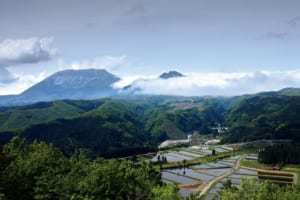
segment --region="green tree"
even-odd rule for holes
[[[257,183],[257,179],[248,179],[244,178],[241,183],[241,189],[232,189],[232,187],[229,187],[225,184],[222,189],[217,194],[214,199],[219,200],[237,200],[241,199],[246,200],[292,200],[290,199],[296,200],[300,200],[300,190],[295,187],[281,187],[268,181],[265,181],[261,183]]]
[[[156,200],[181,200],[184,198],[179,194],[179,190],[178,187],[174,184],[170,184],[163,187],[154,187],[152,190],[152,194],[151,199]]]

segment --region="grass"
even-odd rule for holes
[[[291,172],[295,173],[297,177],[295,178],[297,179],[296,184],[299,185],[300,185],[300,165],[288,165],[282,169],[285,171],[290,172]]]
[[[266,170],[270,170],[272,169],[272,165],[259,163],[259,162],[251,160],[244,160],[246,159],[242,160],[240,163],[242,167],[243,166],[253,168]]]
[[[271,170],[272,166],[273,165],[260,163],[256,161],[244,160],[241,161],[241,162],[241,166],[243,166],[253,168],[267,170]],[[296,175],[296,182],[294,182],[298,185],[300,185],[300,165],[288,165],[283,168],[283,171],[295,173]]]

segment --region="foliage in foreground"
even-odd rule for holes
[[[239,199],[248,200],[300,200],[300,188],[288,186],[286,187],[281,187],[278,185],[274,184],[269,181],[265,181],[261,183],[257,183],[257,179],[243,179],[241,183],[241,190],[231,184],[231,181],[228,181],[223,184],[223,188],[218,193],[214,199],[217,200],[241,200]]]
[[[152,166],[151,163],[143,163],[139,166],[129,161],[106,160],[101,158],[90,160],[82,151],[68,159],[55,147],[42,142],[35,142],[28,144],[22,139],[15,137],[0,150],[0,199],[80,199],[158,199],[182,199],[175,185],[166,186],[162,184],[159,171]]]

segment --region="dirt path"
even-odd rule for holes
[[[245,158],[246,154],[244,155],[243,155],[240,157],[232,168],[232,170],[214,179],[204,188],[203,189],[199,195],[200,197],[207,193],[207,192],[211,187],[213,184],[222,179],[226,177],[227,176],[231,175],[233,173],[238,169],[239,169],[240,165],[240,161]]]

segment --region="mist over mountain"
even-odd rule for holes
[[[153,83],[165,81],[178,78],[185,77],[184,75],[179,72],[175,71],[168,71],[170,72],[165,72],[161,74],[157,77],[153,79],[147,79],[141,78],[134,81],[131,84],[124,87],[123,87],[121,91],[124,96],[124,94],[126,95],[143,94],[146,88],[150,86],[150,87],[155,87],[155,85],[153,85]],[[154,91],[156,90],[153,88],[153,94],[157,94]],[[158,89],[162,89],[161,87],[157,87]],[[151,91],[150,93],[147,94],[151,94]]]
[[[44,101],[49,101],[65,99],[84,100],[112,97],[124,98],[133,97],[137,95],[159,95],[182,96],[231,96],[247,94],[253,94],[265,91],[277,91],[286,87],[287,80],[292,81],[297,85],[297,72],[292,77],[291,73],[287,74],[269,74],[265,72],[261,72],[252,74],[243,73],[235,74],[205,74],[193,73],[185,74],[175,71],[166,72],[156,76],[139,76],[127,85],[121,84],[125,77],[121,78],[103,69],[85,69],[83,70],[68,70],[60,71],[46,78],[18,95],[10,95],[0,96],[0,106],[10,106],[28,104]],[[284,92],[288,94],[291,91],[287,89]],[[276,79],[279,84],[272,83]]]

